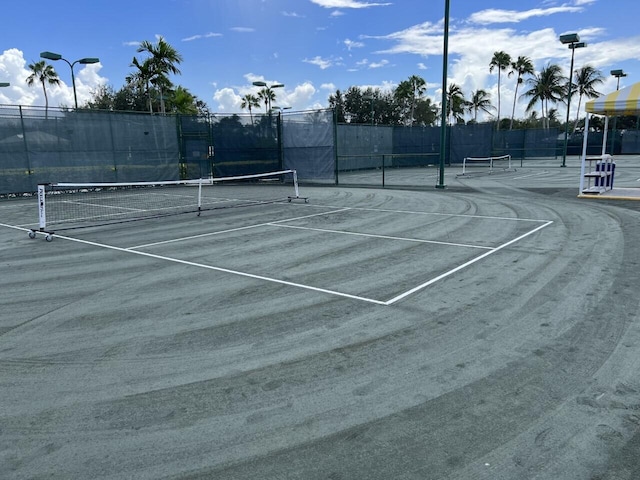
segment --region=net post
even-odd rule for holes
[[[201,176],[198,183],[198,193],[197,202],[198,214],[196,215],[200,216],[202,209],[202,189],[203,179]]]
[[[40,231],[45,231],[46,227],[46,208],[45,199],[46,195],[45,192],[45,185],[39,184],[37,187],[38,206],[39,228]]]
[[[299,198],[299,192],[297,175],[297,171],[295,169],[292,171],[293,175],[293,179],[295,195],[296,198]]]

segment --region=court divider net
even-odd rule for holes
[[[300,197],[296,170],[282,170],[280,171],[249,175],[176,181],[113,183],[52,183],[38,185],[38,230],[32,229],[33,238],[36,232],[51,234],[57,231],[128,222],[139,220],[191,213],[199,216],[204,211],[288,202],[298,198],[308,202],[308,197]]]

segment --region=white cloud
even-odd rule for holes
[[[242,101],[241,96],[235,92],[233,88],[223,88],[214,92],[213,98],[217,103],[213,110],[223,113],[236,113],[241,111],[240,106]]]
[[[333,59],[324,59],[319,56],[317,56],[311,59],[304,59],[303,62],[318,66],[322,70],[324,70],[333,66],[334,66],[336,61]],[[338,62],[342,59],[337,59]]]
[[[335,91],[336,89],[336,88],[335,84],[331,83],[324,83],[320,85],[320,89],[323,90]]]
[[[542,9],[540,8],[523,11],[495,9],[488,9],[472,14],[469,18],[470,22],[484,25],[496,23],[516,23],[527,20],[533,17],[547,16],[559,13],[575,13],[584,10],[578,6],[573,7],[564,5],[564,6]]]
[[[427,70],[427,66],[424,63],[420,62],[417,65],[418,69],[421,70]]]
[[[378,3],[368,2],[356,0],[311,0],[311,2],[322,7],[327,8],[347,8],[358,9],[374,7],[381,6],[388,6],[393,4],[391,3]]]
[[[231,30],[239,33],[250,33],[255,32],[255,29],[250,27],[233,27],[229,29]]]
[[[206,34],[199,34],[188,37],[182,39],[183,42],[187,42],[205,38],[220,37],[223,35],[219,33],[210,32]]]
[[[350,50],[353,48],[361,48],[365,46],[366,45],[362,42],[353,41],[349,39],[345,39],[343,43],[344,43],[348,50]]]
[[[382,60],[379,62],[372,62],[369,64],[369,68],[372,69],[381,68],[387,65],[388,65],[389,62],[386,60]]]
[[[31,73],[22,51],[14,48],[4,51],[0,56],[0,80],[9,82],[12,86],[1,89],[0,98],[2,103],[11,104],[45,106],[45,100],[42,85],[38,83],[31,87],[27,86],[26,79]],[[98,63],[81,66],[84,68],[75,67],[76,91],[79,106],[91,98],[91,93],[99,86],[107,83],[108,79],[99,75],[102,65]],[[73,88],[71,81],[71,73],[65,64],[60,65],[53,61],[52,63],[60,79],[60,84],[56,86],[46,86],[50,107],[65,106],[72,107],[74,103]],[[64,79],[69,79],[67,84]]]
[[[290,12],[285,11],[281,12],[283,16],[287,17],[300,18],[305,18],[305,16],[297,13],[295,12]]]

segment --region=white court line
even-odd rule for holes
[[[177,238],[169,240],[134,246],[127,248],[131,250],[154,246],[161,245],[210,236],[256,228],[273,224],[303,219],[318,216],[333,214],[348,210],[348,208],[344,208],[333,211],[324,212],[302,216],[279,220],[278,221],[268,222],[240,227],[190,236]]]
[[[518,180],[526,178],[544,175],[547,175],[549,171],[545,170],[542,172],[534,173],[532,174],[524,175],[517,177],[512,177],[512,180]]]
[[[474,248],[479,249],[492,250],[494,247],[479,246],[477,245],[463,244],[448,242],[436,241],[392,236],[380,235],[355,232],[347,231],[324,229],[308,227],[285,225],[273,223],[265,224],[267,225],[276,227],[315,231],[319,232],[340,234],[366,237],[373,238],[386,239],[420,243],[444,245],[460,247]]]
[[[212,270],[285,285],[362,301],[385,306],[389,306],[451,275],[519,241],[552,224],[554,221],[546,221],[545,223],[526,233],[514,239],[488,251],[471,260],[417,286],[386,301],[382,301],[350,294],[272,278],[209,265],[202,264],[125,248],[118,247],[59,235],[55,237],[75,242],[138,255],[170,262]],[[350,207],[332,212],[324,212],[298,218],[304,218],[350,210]],[[29,232],[29,229],[0,223],[0,226]],[[293,221],[297,218],[280,220],[279,222]],[[264,225],[275,224],[275,222],[270,222]],[[364,210],[375,210],[373,209],[360,209]],[[512,220],[510,217],[505,220]]]
[[[544,224],[514,239],[471,260],[430,280],[399,295],[385,302],[385,305],[391,305],[405,298],[410,295],[419,291],[459,271],[512,244],[552,224],[554,221],[549,221]]]
[[[277,279],[229,269],[208,265],[150,253],[133,250],[129,249],[65,236],[56,234],[55,237],[61,239],[102,248],[122,252],[133,254],[164,261],[232,274],[254,279],[270,282],[338,296],[380,305],[386,305],[385,302],[373,299],[345,293]],[[1,226],[28,232],[31,230],[0,223]]]

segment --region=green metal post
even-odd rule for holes
[[[439,179],[436,188],[444,189],[446,186],[444,183],[444,169],[446,153],[445,149],[446,141],[446,114],[447,96],[446,98],[447,80],[448,52],[449,9],[450,2],[449,0],[445,0],[444,33],[443,65],[442,96],[441,129],[440,148]]]

